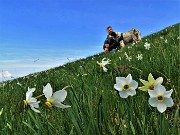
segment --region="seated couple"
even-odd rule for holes
[[[120,43],[119,43],[122,39],[123,41],[123,37],[121,34],[119,37],[118,33],[114,32],[111,26],[108,26],[106,30],[107,30],[108,34],[106,40],[104,42],[103,48],[105,52],[107,52],[112,51],[112,50],[121,48]]]
[[[129,31],[124,33],[118,32],[114,32],[111,26],[108,26],[106,30],[107,30],[108,34],[106,40],[104,42],[103,48],[105,52],[109,52],[113,50],[122,48],[127,44],[132,42],[136,42],[136,43],[140,41],[141,40],[140,31],[134,28]]]

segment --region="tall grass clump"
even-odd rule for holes
[[[160,31],[142,38],[142,41],[136,44],[130,44],[115,52],[106,53],[102,53],[72,62],[65,65],[37,73],[31,74],[27,76],[0,83],[0,134],[7,135],[11,134],[16,135],[22,134],[26,135],[33,134],[82,135],[80,134],[87,135],[133,135],[137,134],[148,135],[178,135],[180,128],[179,110],[180,104],[179,100],[180,94],[179,78],[180,72],[179,42],[180,38],[179,31],[180,24],[175,24]],[[172,89],[173,91],[171,96],[173,100],[173,106],[167,108],[162,114],[156,107],[152,107],[149,103],[149,91],[143,91],[138,88],[144,85],[141,80],[148,80],[149,73],[151,73],[155,80],[160,77],[163,78],[162,86],[168,91]],[[51,107],[46,106],[47,98],[42,94],[44,88],[48,83],[51,84],[53,92],[61,90],[66,86],[67,96],[63,104],[66,105],[70,105],[71,107],[63,109],[55,106]],[[121,98],[118,91],[114,87],[116,83],[116,77],[121,77],[121,79],[128,76],[130,73],[133,79],[138,83],[138,87],[134,96],[129,96],[126,98]],[[25,106],[22,101],[26,99],[26,93],[29,88],[35,88],[33,95],[39,102],[39,113],[34,112],[29,106]],[[97,64],[97,60],[100,63],[103,58],[110,59],[109,64],[105,65],[107,72],[106,72]],[[150,48],[146,49],[144,44],[150,44]]]

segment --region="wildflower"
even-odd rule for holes
[[[1,116],[3,112],[3,108],[1,108],[0,115]]]
[[[161,35],[160,39],[164,39]]]
[[[125,54],[127,60],[129,61],[133,58],[130,56],[129,57],[125,51],[124,55]]]
[[[59,90],[54,93],[52,93],[52,88],[50,84],[49,83],[43,88],[43,92],[45,96],[47,99],[48,100],[44,103],[50,108],[52,108],[52,106],[60,107],[61,108],[65,108],[70,107],[72,106],[62,104],[61,101],[62,103],[65,99],[67,95],[67,91],[66,93],[65,88],[61,89],[63,90]]]
[[[105,58],[103,58],[101,63],[100,64],[97,60],[97,65],[98,63],[100,67],[103,68],[104,72],[107,72],[108,69],[105,67],[107,64],[110,64],[110,60]]]
[[[173,106],[174,103],[171,97],[170,97],[173,91],[173,89],[169,90],[171,91],[166,91],[165,87],[160,84],[159,84],[155,86],[153,92],[152,90],[148,90],[148,92],[150,96],[149,101],[148,101],[151,106],[156,107],[157,107],[158,111],[162,113],[168,108],[166,107],[170,107]]]
[[[134,46],[136,43],[134,41],[131,46]]]
[[[18,82],[17,85],[22,86],[22,84]]]
[[[138,60],[142,60],[142,54],[138,54],[137,58]]]
[[[128,61],[131,61],[132,57],[130,56],[126,58]]]
[[[146,42],[144,45],[145,49],[149,50],[150,48],[150,44]]]
[[[127,53],[125,51],[124,55],[127,57],[125,58],[129,57]]]
[[[35,108],[39,108],[39,105],[40,101],[37,101],[37,99],[33,97],[32,96],[32,95],[35,90],[35,88],[31,88],[31,90],[28,86],[28,91],[26,93],[26,100],[22,100],[24,101],[24,104],[25,106],[29,105],[32,110],[38,113],[40,113],[40,111]]]
[[[119,91],[119,93],[120,97],[125,98],[127,98],[130,94],[130,96],[134,96],[136,93],[135,89],[138,87],[138,83],[136,81],[132,80],[132,77],[130,73],[126,78],[124,77],[116,77],[116,84],[114,84],[114,88]]]
[[[168,43],[167,39],[166,38],[165,43]]]
[[[147,91],[148,89],[153,90],[154,90],[154,86],[158,84],[162,84],[163,80],[163,79],[164,78],[160,77],[155,80],[152,75],[151,72],[148,77],[148,81],[147,81],[140,79],[140,81],[145,85],[141,87],[139,87],[140,90]]]

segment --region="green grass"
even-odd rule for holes
[[[46,134],[69,135],[131,135],[137,134],[144,135],[177,135],[180,131],[180,125],[179,110],[180,104],[179,100],[180,94],[180,81],[179,74],[180,76],[179,37],[180,24],[175,24],[156,33],[144,37],[141,42],[133,46],[129,45],[122,49],[113,53],[102,53],[82,59],[45,71],[28,75],[28,76],[0,83],[0,111],[3,107],[3,111],[0,117],[0,134],[5,135],[14,134],[12,135]],[[116,77],[126,77],[130,72],[134,80],[138,81],[138,87],[143,85],[139,80],[140,78],[146,80],[150,72],[156,78],[163,77],[163,86],[165,86],[167,90],[173,89],[172,96],[174,103],[173,107],[169,108],[162,114],[155,108],[150,106],[148,102],[149,96],[147,92],[144,92],[137,89],[137,94],[132,97],[130,96],[126,99],[121,98],[114,88],[115,80]],[[35,87],[36,91],[32,94],[35,97],[42,94],[42,88],[48,83],[50,83],[54,91],[59,90],[69,85],[73,88],[67,88],[68,95],[63,104],[71,105],[71,108],[64,109],[53,107],[52,109],[48,109],[45,105],[45,96],[37,99],[41,101],[39,110],[42,112],[37,114],[28,108],[24,108],[23,102],[28,87]],[[101,61],[104,57],[111,60],[111,64],[107,65],[108,71],[107,73],[102,70],[97,63],[97,61]],[[144,47],[145,42],[151,43],[151,47],[148,51]],[[125,52],[132,57],[131,61],[127,60],[124,54]],[[143,56],[143,60],[137,60],[137,55],[141,53]],[[18,81],[22,86],[17,85]]]

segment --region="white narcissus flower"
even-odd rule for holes
[[[142,60],[143,56],[142,58],[142,54],[138,54],[137,58],[138,60]]]
[[[160,84],[162,84],[163,80],[163,79],[164,78],[160,77],[155,80],[151,73],[148,75],[148,81],[146,81],[142,79],[139,80],[144,84],[144,86],[138,88],[143,91],[147,91],[148,89],[153,90],[155,86],[155,85]]]
[[[132,57],[130,56],[126,58],[128,61],[131,61]]]
[[[127,53],[125,51],[124,55],[127,57],[125,58],[129,57]]]
[[[134,96],[136,94],[136,90],[134,90],[138,87],[138,83],[136,81],[132,80],[132,77],[130,73],[126,78],[124,77],[116,77],[116,84],[114,84],[114,88],[118,91],[119,91],[119,93],[120,97],[125,98],[127,98],[130,94],[130,96]]]
[[[105,67],[108,63],[109,65],[111,60],[104,58],[103,57],[102,62],[98,62],[97,60],[97,65],[98,63],[100,67],[103,68],[104,72],[107,72],[108,69]]]
[[[22,84],[18,82],[17,85],[21,86]]]
[[[125,54],[127,60],[130,61],[131,61],[132,57],[131,56],[127,56],[129,55],[125,52],[124,54]]]
[[[168,43],[167,39],[166,38],[165,43]]]
[[[156,85],[154,88],[154,90],[148,90],[148,92],[150,96],[149,101],[148,101],[151,106],[156,107],[157,107],[158,111],[162,113],[168,108],[166,107],[170,107],[173,106],[174,103],[171,97],[170,97],[173,91],[173,89],[169,90],[171,91],[166,91],[165,87],[160,84]]]
[[[161,35],[160,39],[164,39]]]
[[[39,105],[40,101],[37,101],[37,99],[33,97],[32,98],[33,93],[35,90],[35,88],[31,88],[31,90],[28,86],[28,91],[26,93],[26,100],[22,100],[24,101],[24,105],[26,106],[29,105],[32,110],[38,113],[40,113],[40,111],[35,108],[39,108]]]
[[[52,89],[51,85],[49,83],[43,88],[43,92],[45,96],[47,99],[48,100],[44,103],[50,108],[52,108],[52,106],[60,107],[61,108],[65,108],[70,107],[72,106],[62,104],[61,101],[62,103],[65,99],[67,95],[67,90],[66,92],[64,87],[62,90],[59,90],[54,93],[51,92],[53,92]]]
[[[145,49],[149,50],[150,48],[150,44],[146,42],[144,45]]]

